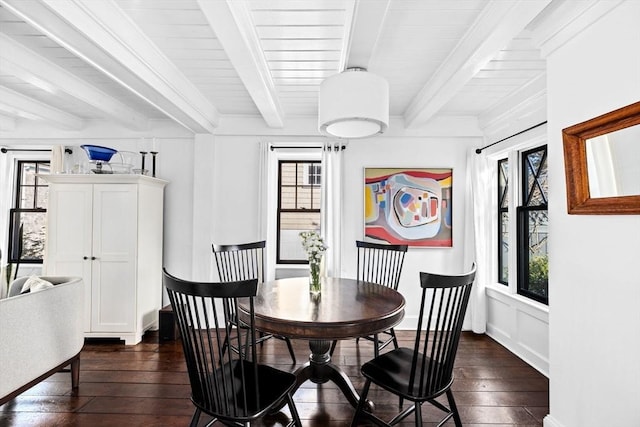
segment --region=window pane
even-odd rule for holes
[[[36,208],[46,209],[48,200],[48,187],[37,187],[36,202]]]
[[[499,258],[500,256],[499,265],[499,281],[504,284],[508,284],[508,280],[509,276],[508,274],[509,236],[508,230],[509,222],[509,216],[507,212],[503,212],[500,216],[500,237]]]
[[[535,210],[527,212],[528,234],[528,269],[527,281],[523,285],[522,289],[540,297],[546,301],[548,297],[548,253],[547,249],[548,233],[548,216],[546,210]]]
[[[320,209],[320,205],[321,189],[319,186],[315,186],[311,188],[312,194],[312,208],[315,209]]]
[[[38,162],[37,165],[37,173],[42,174],[46,174],[50,173],[50,164],[48,163]],[[39,178],[38,179],[38,185],[45,185],[45,181]]]
[[[312,187],[308,186],[304,186],[299,188],[298,195],[298,205],[295,207],[298,209],[313,209],[312,202]]]
[[[320,212],[284,212],[280,214],[280,231],[279,240],[280,246],[279,259],[290,261],[307,261],[306,254],[302,246],[299,234],[302,231],[319,230]]]
[[[296,187],[282,187],[281,190],[280,209],[296,209]]]
[[[34,203],[35,187],[22,187],[20,194],[20,205],[17,207],[24,209],[35,208]]]
[[[281,185],[296,185],[296,163],[284,163],[284,162],[280,164],[281,168]]]
[[[45,236],[46,218],[46,212],[28,212],[12,211],[11,225],[10,262],[17,262],[42,261],[44,253]]]
[[[508,195],[508,160],[502,160],[498,162],[499,166],[499,170],[498,174],[499,184],[499,206],[502,208],[507,208],[509,200]]]
[[[36,163],[28,162],[21,162],[21,182],[20,180],[21,185],[35,185]]]
[[[509,164],[508,159],[503,159],[498,162],[498,227],[499,231],[498,240],[498,281],[504,285],[508,285],[508,273],[509,235],[508,231],[509,227],[509,191],[508,180]]]
[[[546,146],[524,153],[523,166],[524,180],[526,184],[524,204],[526,206],[538,206],[547,204],[548,184],[547,175]]]
[[[37,186],[48,186],[48,184],[44,179],[40,177],[36,177],[36,179],[35,181]],[[49,173],[48,166],[46,170],[46,172],[43,167],[39,167],[39,171],[38,173],[48,174]]]
[[[320,224],[320,212],[290,212],[292,213],[283,212],[281,215],[281,219],[280,226],[281,230],[294,230],[298,231],[317,230]]]

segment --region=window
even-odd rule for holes
[[[42,263],[44,253],[46,218],[46,210],[48,198],[48,186],[45,181],[35,175],[39,173],[49,173],[49,161],[18,161],[16,171],[16,186],[14,208],[10,210],[10,221],[8,250],[9,254],[9,262],[16,263]]]
[[[548,231],[548,197],[547,160],[547,147],[545,145],[525,151],[514,153],[510,159],[502,159],[497,161],[498,179],[497,217],[498,225],[498,281],[507,286],[514,280],[516,293],[548,305],[548,255],[547,251]],[[519,158],[519,167],[515,170],[511,170],[510,163]],[[517,187],[512,189],[509,185],[510,178],[520,183]],[[510,263],[518,273],[514,276],[510,275]],[[510,254],[509,247],[516,247],[516,254]],[[511,223],[511,218],[515,218],[515,224]]]
[[[508,208],[509,200],[508,175],[509,177],[508,159],[503,159],[498,162],[498,245],[499,249],[498,258],[498,281],[503,284],[508,285],[508,266],[509,244],[509,213]]]
[[[548,254],[547,250],[548,230],[548,206],[547,147],[543,146],[523,153],[521,158],[522,188],[522,202],[518,209],[518,293],[546,304],[548,303]]]
[[[319,161],[279,160],[278,165],[278,197],[277,220],[277,238],[276,263],[304,264],[308,262],[300,241],[299,232],[319,229],[320,219],[320,180],[321,166]]]
[[[314,185],[318,186],[321,185],[321,165],[314,163],[308,163],[304,169],[305,173],[304,177],[304,181],[306,185]]]

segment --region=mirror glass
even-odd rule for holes
[[[586,140],[586,149],[589,189],[590,197],[595,198],[640,195],[640,126],[633,126],[627,128],[608,133]]]

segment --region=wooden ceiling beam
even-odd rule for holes
[[[506,46],[549,4],[550,0],[531,1],[525,0],[511,1],[491,0],[457,46],[451,53],[433,76],[410,103],[404,114],[405,125],[409,127],[422,125],[428,121],[470,81],[495,55],[502,48]]]
[[[606,1],[596,0],[570,1],[554,1],[533,25],[532,32],[533,40],[540,48],[542,57],[546,57],[580,33],[613,9],[622,4],[624,0],[610,0]]]
[[[27,83],[40,82],[35,85],[51,88],[52,93],[62,92],[87,104],[101,111],[106,115],[132,130],[142,131],[148,128],[147,118],[118,100],[103,92],[92,85],[78,78],[78,76],[69,72],[22,45],[4,34],[0,33],[0,72],[6,72]]]
[[[21,94],[6,87],[0,85],[0,111],[12,116],[33,120],[42,120],[53,126],[69,130],[81,130],[84,126],[84,120],[78,116],[65,112],[34,99]]]
[[[140,29],[128,17],[124,11],[111,1],[51,0],[24,1],[20,0],[0,0],[3,6],[68,50],[78,56],[169,117],[194,133],[212,133],[220,119],[218,111]]]
[[[345,34],[345,38],[348,42],[347,56],[345,60],[344,68],[363,68],[368,69],[371,58],[378,43],[378,39],[383,27],[387,14],[389,8],[390,0],[379,0],[374,2],[358,0],[354,5],[351,0],[348,10],[347,20],[351,20],[350,25],[345,24],[345,28],[350,27],[349,33]]]
[[[276,89],[247,5],[244,1],[221,1],[197,0],[201,9],[243,83],[268,126],[274,128],[282,128],[284,124],[284,114],[277,95]]]

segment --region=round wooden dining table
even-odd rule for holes
[[[295,389],[308,380],[320,384],[330,381],[334,382],[354,407],[358,404],[359,396],[348,377],[339,367],[331,362],[330,349],[332,341],[370,335],[387,330],[396,325],[404,318],[405,298],[395,290],[381,285],[344,278],[321,278],[321,294],[316,296],[310,294],[308,278],[301,277],[276,280],[259,284],[257,295],[254,299],[255,325],[258,330],[291,338],[308,340],[311,352],[308,362],[296,370],[295,374],[297,379]],[[240,320],[247,321],[248,301],[239,302],[239,312]],[[367,402],[372,411],[373,403]]]

